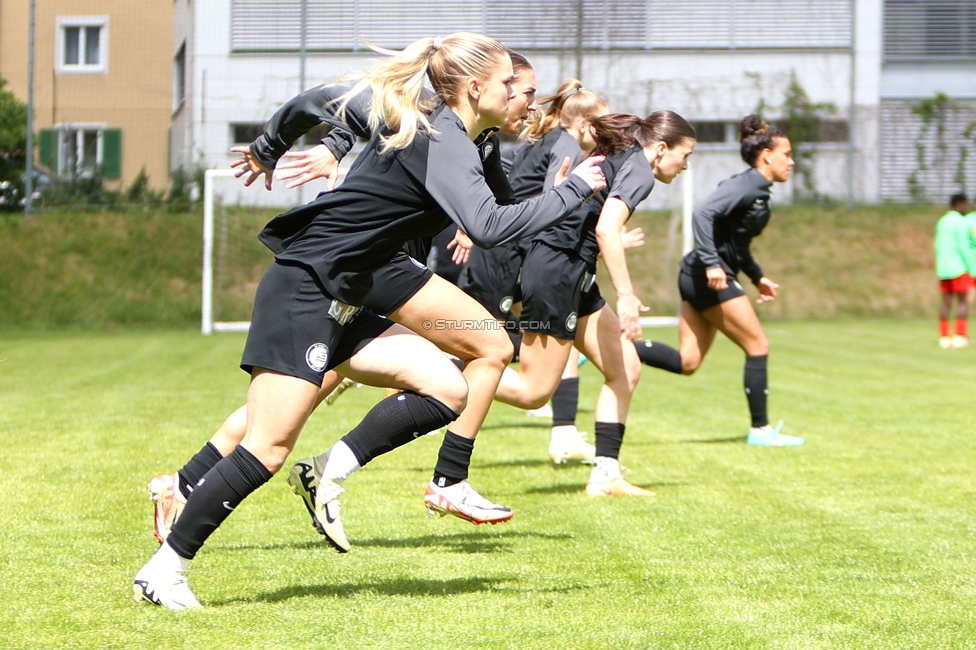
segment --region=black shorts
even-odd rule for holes
[[[532,242],[523,263],[521,284],[523,305],[519,326],[525,331],[548,335],[567,340],[575,340],[578,319],[599,311],[605,303],[596,282],[595,268],[574,252],[553,248],[542,242]]]
[[[457,286],[486,308],[494,318],[505,321],[510,316],[512,305],[521,301],[521,291],[519,285],[519,279],[525,252],[517,241],[485,250],[477,248],[472,249],[470,258],[459,279]]]
[[[325,372],[347,360],[394,324],[366,309],[335,301],[325,294],[312,274],[302,267],[275,262],[265,274],[257,289],[250,327],[240,367],[250,374],[256,366],[308,381],[320,386]]]
[[[390,261],[373,273],[372,287],[362,300],[362,305],[377,315],[387,316],[407,302],[414,295],[429,281],[434,273],[425,265],[401,250]]]
[[[678,282],[680,295],[683,301],[689,302],[698,312],[702,312],[723,302],[745,295],[745,292],[735,277],[729,276],[727,289],[720,291],[716,291],[708,287],[708,279],[703,275],[692,275],[682,270]]]

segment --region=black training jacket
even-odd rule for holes
[[[652,191],[655,181],[651,168],[639,144],[628,149],[609,156],[600,164],[607,181],[607,186],[557,225],[536,236],[535,240],[544,242],[552,248],[575,251],[592,266],[596,265],[599,248],[596,238],[596,225],[606,200],[612,197],[621,199],[632,212]]]
[[[459,117],[444,103],[429,116],[433,132],[420,132],[405,149],[382,151],[377,133],[360,155],[342,184],[307,204],[274,218],[259,236],[281,261],[300,264],[313,272],[331,297],[356,306],[371,287],[371,273],[387,262],[408,240],[435,235],[452,221],[470,236],[476,245],[486,248],[537,233],[559,222],[583,202],[590,190],[581,177],[572,174],[564,184],[535,198],[515,204],[501,205],[486,182],[481,154],[468,135]]]
[[[751,167],[720,182],[716,189],[693,213],[693,228],[697,246],[682,259],[681,270],[693,275],[703,276],[708,269],[722,267],[729,276],[734,276],[740,271],[744,272],[755,285],[763,276],[762,269],[752,256],[750,248],[752,239],[760,235],[768,223],[771,215],[769,203],[771,182]]]

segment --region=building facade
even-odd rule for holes
[[[967,152],[976,147],[976,128],[968,129],[976,107],[976,4],[969,0],[665,0],[556,0],[529,5],[511,0],[430,0],[424,3],[371,0],[209,0],[205,3],[175,0],[174,87],[178,89],[171,144],[172,166],[226,167],[232,159],[229,147],[249,142],[261,125],[281,104],[302,90],[369,66],[376,56],[363,43],[398,49],[416,38],[465,30],[490,34],[528,57],[536,67],[541,96],[557,88],[566,78],[575,77],[608,100],[611,110],[646,114],[656,109],[672,108],[697,125],[700,137],[693,161],[692,194],[696,202],[709,193],[720,179],[742,168],[734,129],[743,115],[759,110],[789,130],[798,98],[818,126],[802,143],[807,171],[777,191],[777,200],[814,196],[855,203],[924,199],[942,201],[950,190],[976,187],[976,168]],[[647,208],[675,207],[683,200],[680,188],[658,188],[648,201]]]
[[[92,174],[99,168],[110,188],[127,188],[144,169],[151,186],[164,189],[169,183],[169,133],[172,111],[172,66],[173,0],[151,0],[137,3],[126,0],[53,0],[35,3],[34,100],[35,160],[44,171],[63,176]],[[0,2],[0,73],[9,83],[9,89],[21,100],[27,102],[28,68],[29,4],[27,0]]]

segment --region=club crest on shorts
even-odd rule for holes
[[[505,313],[509,313],[513,305],[514,300],[512,296],[506,296],[500,301],[499,306],[500,310]]]
[[[575,331],[577,324],[577,316],[576,312],[572,312],[567,318],[565,323],[567,331]]]
[[[323,372],[327,366],[329,355],[328,347],[322,343],[315,343],[308,348],[305,356],[307,365],[315,372]]]

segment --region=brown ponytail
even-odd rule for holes
[[[631,114],[617,113],[591,119],[597,145],[593,154],[598,155],[613,155],[635,145],[645,147],[656,142],[664,142],[670,149],[685,140],[695,141],[697,137],[694,129],[681,115],[669,110],[662,110],[651,113],[645,120]]]

